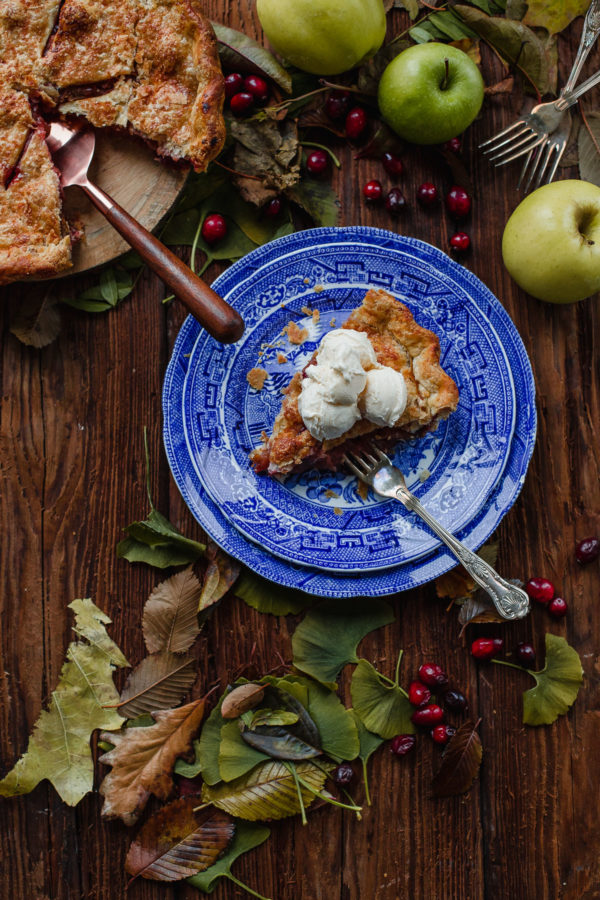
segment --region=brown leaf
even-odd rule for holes
[[[244,199],[258,205],[262,204],[266,197],[275,195],[296,184],[300,178],[300,149],[295,122],[287,120],[280,122],[266,119],[232,120],[230,126],[232,136],[236,142],[233,169],[246,175],[256,176],[261,180],[235,177],[234,181],[238,187]]]
[[[226,695],[221,706],[221,716],[226,719],[234,719],[242,714],[258,705],[262,701],[264,694],[264,686],[248,683],[240,686]]]
[[[585,14],[590,4],[588,0],[528,0],[527,11],[523,20],[529,26],[546,28],[552,34],[562,31],[577,17]]]
[[[492,85],[486,86],[484,91],[486,95],[491,96],[502,94],[511,93],[514,87],[514,76],[510,76]]]
[[[459,728],[446,747],[441,766],[434,778],[432,784],[434,796],[439,797],[445,797],[452,796],[466,792],[471,786],[479,770],[483,752],[481,743],[477,730],[479,722],[467,721]]]
[[[134,842],[130,845],[125,864],[126,871],[131,875],[164,882],[173,882],[189,877],[212,866],[230,843],[235,833],[235,824],[229,816],[219,810],[193,812],[199,802],[198,797],[187,797],[175,801],[162,809],[145,823]]]
[[[179,704],[194,682],[197,676],[196,659],[190,655],[176,655],[164,650],[145,658],[135,669],[130,676],[121,695],[119,708],[122,715],[133,718],[147,712],[165,709],[170,709]]]
[[[25,298],[11,316],[10,331],[24,344],[38,348],[45,347],[56,339],[61,329],[61,321],[57,299],[47,292],[41,299],[36,294]]]
[[[191,566],[158,584],[151,594],[144,608],[142,625],[145,643],[149,652],[154,653],[164,650],[174,653],[182,653],[189,649],[200,631],[197,615],[198,603],[202,587]]]
[[[218,602],[228,591],[238,579],[241,568],[240,564],[221,550],[218,546],[211,542],[207,548],[207,555],[209,563],[204,576],[204,581],[198,605],[199,612]]]
[[[476,65],[480,65],[481,61],[481,53],[478,39],[474,40],[470,38],[462,38],[462,39],[450,42],[450,46],[453,46],[463,51],[471,58]]]
[[[205,712],[205,697],[177,709],[161,711],[152,714],[157,724],[147,727],[128,728],[118,733],[102,733],[100,738],[116,745],[112,750],[100,757],[100,762],[113,767],[100,786],[100,792],[105,798],[102,810],[103,818],[121,818],[126,825],[134,825],[152,794],[163,801],[168,799],[174,788],[172,772],[177,757],[189,758],[192,740],[200,727]]]
[[[466,570],[461,565],[435,580],[437,596],[442,599],[450,599],[454,601],[466,599],[476,590],[477,586]],[[492,539],[485,544],[477,551],[477,555],[494,568],[497,561],[499,545],[498,541]]]
[[[467,599],[460,608],[458,619],[460,624],[465,628],[467,624],[474,623],[491,623],[493,622],[502,623],[506,621],[497,611],[492,601],[484,594],[480,592],[479,595],[472,596]]]

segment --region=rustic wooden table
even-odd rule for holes
[[[600,715],[600,577],[597,564],[581,569],[574,560],[575,539],[600,531],[600,454],[598,449],[600,326],[595,300],[564,307],[541,304],[518,291],[503,268],[499,249],[503,225],[517,202],[517,168],[494,170],[481,158],[476,145],[513,118],[522,98],[513,94],[488,98],[482,115],[465,136],[464,154],[476,187],[472,221],[473,252],[464,260],[506,305],[530,352],[538,390],[539,434],[524,492],[499,529],[499,570],[523,578],[542,573],[556,582],[570,605],[568,618],[556,624],[538,608],[527,621],[504,629],[508,645],[531,638],[541,653],[545,630],[565,635],[581,654],[587,678],[572,712],[551,727],[522,727],[520,696],[529,679],[499,667],[475,667],[454,613],[446,613],[432,585],[396,597],[397,622],[366,641],[367,656],[386,665],[405,647],[407,672],[425,658],[438,660],[468,692],[474,714],[480,716],[485,765],[469,794],[442,802],[430,799],[430,778],[437,750],[424,739],[413,757],[400,760],[381,750],[372,764],[373,804],[360,824],[349,814],[325,808],[310,816],[307,828],[297,818],[276,824],[269,842],[239,862],[237,876],[275,900],[505,900],[580,900],[600,897],[600,841],[598,834]],[[67,603],[75,597],[90,596],[113,617],[112,634],[133,662],[143,655],[140,615],[143,603],[160,576],[155,570],[117,560],[114,548],[125,524],[147,513],[144,478],[143,427],[149,427],[155,503],[188,535],[200,534],[171,480],[161,445],[161,386],[169,352],[183,318],[180,307],[162,307],[163,288],[156,278],[145,272],[133,296],[109,314],[96,316],[66,310],[59,340],[40,351],[23,346],[8,330],[10,313],[34,287],[4,288],[2,305],[0,490],[1,532],[0,768],[6,772],[25,749],[31,728],[58,678],[72,623]],[[125,855],[130,835],[122,824],[100,820],[100,796],[92,793],[76,809],[67,808],[45,782],[28,797],[0,801],[1,836],[0,891],[1,900],[117,900],[126,896]],[[276,650],[289,659],[292,621],[260,615],[232,597],[225,601],[201,637],[199,689],[218,678],[224,683],[256,646],[256,663],[268,671],[277,661]],[[440,211],[424,212],[413,202],[417,185],[427,179],[447,188],[451,179],[435,152],[407,151],[403,186],[411,203],[398,228],[446,250],[451,222]],[[361,184],[380,173],[377,161],[355,162],[347,150],[335,179],[342,202],[342,223],[391,225],[383,211],[364,207]],[[252,0],[207,0],[210,17],[260,35]],[[130,900],[196,900],[198,893],[185,885],[168,887],[138,880],[129,891]],[[563,81],[580,33],[581,19],[560,42],[560,70]],[[484,60],[487,82],[503,77],[501,64],[487,54]],[[213,895],[218,900],[243,896],[235,886],[222,882]]]

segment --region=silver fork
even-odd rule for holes
[[[408,490],[403,474],[380,449],[372,445],[369,452],[347,453],[344,457],[345,464],[357,477],[370,485],[377,494],[399,500],[410,511],[415,512],[446,545],[468,572],[476,583],[488,593],[498,612],[504,619],[513,620],[523,618],[529,611],[529,598],[525,591],[501,578],[495,570],[450,533],[425,509],[417,498]]]

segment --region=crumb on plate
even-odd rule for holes
[[[268,376],[268,372],[262,367],[255,367],[248,371],[246,377],[248,382],[251,387],[257,391],[261,391]]]
[[[324,286],[322,285],[316,285],[313,290],[317,293],[320,293],[324,291]]]
[[[339,494],[330,489],[328,489],[325,493],[325,497],[329,499],[335,498],[339,498]]]
[[[308,337],[308,332],[306,328],[300,328],[294,321],[290,321],[288,325],[283,330],[287,333],[290,343],[297,345],[302,344]]]
[[[334,507],[333,511],[335,515],[341,516],[343,513],[342,509],[338,507]]]
[[[423,483],[431,476],[431,472],[427,469],[425,469],[420,472],[419,477],[420,482]]]
[[[286,356],[280,350],[279,352],[278,350],[276,360],[277,358],[277,363],[282,364],[287,362],[288,361]]]
[[[319,323],[320,319],[320,312],[317,308],[312,311],[312,316],[313,324],[315,325]]]
[[[368,493],[369,489],[367,484],[361,480],[358,482],[357,491],[358,494],[363,501],[366,501],[368,497]]]
[[[307,316],[312,316],[313,312],[312,308],[309,307],[309,306],[306,306],[302,307],[301,312],[305,314]]]

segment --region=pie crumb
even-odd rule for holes
[[[335,326],[336,322],[335,318],[332,318],[330,321],[330,326],[333,327]]]
[[[333,511],[335,515],[341,516],[343,513],[342,509],[338,507],[334,507]]]
[[[303,283],[307,285],[310,283],[310,280],[307,276],[305,279],[304,277]]]
[[[287,333],[290,343],[297,345],[302,344],[308,337],[308,332],[306,328],[301,329],[294,321],[290,321],[284,330]]]
[[[248,371],[246,378],[250,386],[257,391],[261,391],[268,376],[268,372],[262,367],[255,367]]]
[[[320,319],[320,310],[316,309],[312,311],[312,316],[313,324],[315,325],[319,323]]]
[[[431,472],[427,469],[424,469],[419,475],[419,479],[421,483],[423,483],[431,476]]]
[[[329,499],[335,498],[339,498],[340,495],[330,489],[328,489],[325,493],[325,497]]]
[[[301,312],[305,314],[307,316],[312,316],[313,312],[313,311],[310,307],[306,306],[302,307]]]
[[[324,286],[322,285],[316,285],[313,290],[314,290],[315,293],[320,293],[324,291]]]
[[[280,350],[277,354],[277,362],[280,364],[286,363],[288,361],[286,356]]]
[[[368,497],[368,485],[361,480],[358,484],[357,492],[363,501],[366,501]]]

